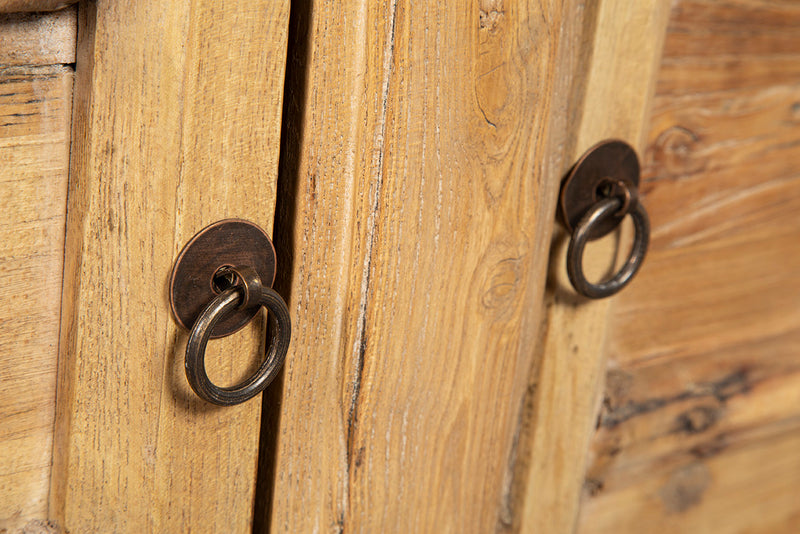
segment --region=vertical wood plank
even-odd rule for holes
[[[46,523],[53,442],[57,360],[64,242],[73,70],[64,65],[0,67],[0,202],[3,208],[0,214],[0,364],[0,516],[0,532],[17,532]]]
[[[81,3],[68,218],[54,469],[50,513],[62,528],[74,532],[247,532],[251,525],[260,409],[258,400],[231,408],[210,407],[191,393],[182,371],[186,333],[177,329],[168,309],[167,284],[174,256],[201,227],[228,216],[246,218],[272,231],[288,13],[288,1],[226,1],[196,0],[191,2],[111,1]],[[254,327],[210,347],[209,364],[211,377],[223,383],[234,383],[259,356],[260,328]]]
[[[505,510],[516,429],[539,329],[547,252],[565,147],[574,37],[581,29],[577,2],[313,2],[298,24],[298,38],[310,44],[288,63],[303,72],[289,81],[290,102],[280,197],[288,204],[276,219],[293,233],[281,245],[293,256],[290,297],[295,336],[285,371],[270,522],[276,532],[354,531],[491,532],[508,523]]]
[[[525,458],[520,464],[519,476],[525,480],[518,489],[521,532],[574,532],[587,461],[587,451],[593,433],[604,383],[606,360],[604,346],[607,318],[613,299],[592,301],[577,297],[566,279],[565,258],[568,236],[560,229],[554,237],[551,261],[551,282],[545,298],[547,309],[545,328],[538,364],[531,386],[530,408],[521,447]],[[582,104],[573,161],[592,145],[606,138],[625,139],[636,147],[640,154],[669,13],[669,2],[662,0],[603,0],[591,14],[593,30],[586,33],[584,56],[587,62]],[[606,238],[585,260],[587,271],[603,272],[614,255],[616,240]]]

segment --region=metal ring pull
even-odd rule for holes
[[[219,405],[234,405],[250,399],[265,389],[278,373],[284,362],[289,346],[291,334],[290,316],[286,303],[271,287],[275,277],[276,263],[274,247],[267,234],[254,223],[238,219],[227,219],[210,225],[202,230],[185,245],[174,265],[170,282],[170,302],[176,321],[191,332],[186,346],[185,369],[188,382],[195,393],[208,402]],[[205,352],[209,339],[225,337],[241,329],[264,307],[268,313],[271,334],[265,359],[254,374],[234,387],[221,387],[212,383],[207,374],[205,364]]]
[[[560,219],[572,236],[567,253],[567,272],[570,281],[577,292],[589,298],[602,298],[615,294],[629,283],[642,265],[649,243],[650,224],[647,214],[638,197],[638,186],[640,178],[640,167],[637,155],[632,147],[623,141],[609,140],[599,143],[590,149],[580,158],[562,184],[560,198]],[[586,279],[583,269],[583,257],[585,246],[588,241],[601,238],[617,228],[626,215],[631,215],[635,229],[635,236],[631,251],[625,263],[619,271],[609,279],[598,283],[591,283]]]
[[[601,200],[579,222],[572,235],[567,254],[567,270],[569,279],[573,286],[580,294],[592,298],[602,298],[615,294],[628,284],[641,266],[645,256],[649,241],[649,219],[645,210],[638,201],[633,204],[628,212],[633,219],[635,231],[634,243],[624,266],[609,280],[595,284],[588,281],[583,272],[583,255],[585,246],[596,226],[621,209],[623,201],[618,197]]]
[[[198,396],[209,402],[219,405],[232,405],[241,403],[253,397],[265,389],[274,378],[282,366],[289,346],[291,327],[288,308],[279,294],[270,288],[262,286],[260,278],[252,268],[232,268],[240,282],[238,285],[225,290],[209,303],[194,323],[186,348],[185,364],[186,376],[191,387]],[[272,338],[269,343],[269,349],[265,359],[255,374],[234,387],[221,387],[213,384],[206,373],[205,364],[205,350],[215,325],[235,310],[249,305],[265,306],[269,313]]]

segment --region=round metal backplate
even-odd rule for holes
[[[174,266],[170,281],[170,302],[174,316],[180,325],[187,329],[191,329],[196,319],[202,311],[219,293],[214,284],[215,274],[225,267],[251,267],[258,273],[264,286],[271,287],[275,279],[276,260],[274,247],[268,235],[257,225],[241,219],[227,219],[212,224],[202,230],[185,245]],[[260,305],[254,305],[234,312],[217,324],[210,337],[215,338],[227,336],[242,328],[260,311]]]
[[[600,199],[617,194],[612,185],[610,195],[607,189],[611,183],[622,182],[635,200],[637,194],[640,177],[640,165],[635,150],[626,142],[619,140],[606,140],[589,149],[572,168],[561,187],[559,212],[562,222],[571,234],[580,220],[596,203]],[[595,239],[605,236],[616,228],[624,217],[626,213],[619,213],[599,222],[588,238]]]

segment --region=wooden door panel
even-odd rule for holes
[[[585,471],[589,459],[586,452],[595,430],[599,400],[603,390],[606,362],[603,346],[609,309],[614,299],[589,300],[576,295],[566,276],[566,252],[569,236],[563,229],[557,227],[551,246],[549,282],[545,296],[546,313],[535,366],[529,377],[529,394],[520,441],[519,482],[515,498],[519,511],[516,526],[520,532],[575,532]],[[659,0],[634,2],[617,0],[598,3],[590,14],[591,28],[582,44],[582,54],[586,62],[581,105],[574,133],[578,141],[572,156],[573,161],[600,140],[611,138],[627,139],[641,154],[669,12],[668,3]],[[589,245],[583,264],[590,277],[603,277],[616,257],[628,253],[618,233]],[[651,205],[645,197],[644,204],[649,211]]]
[[[0,515],[0,531],[14,532],[46,524],[55,409],[57,354],[63,262],[72,93],[76,14],[73,10],[54,15],[0,16],[0,195],[0,351]],[[55,35],[43,31],[43,27],[56,28]]]
[[[580,532],[796,532],[800,508],[795,489],[800,481],[800,411],[800,304],[800,255],[798,251],[800,192],[798,170],[800,127],[797,111],[800,7],[795,3],[680,1],[673,6],[648,139],[643,189],[653,224],[653,238],[647,264],[631,287],[617,298],[611,314],[606,349],[611,361],[605,399],[593,445]]]
[[[618,77],[641,76],[642,82],[622,93],[600,79],[609,70],[597,65],[597,99],[584,103],[595,32],[613,71],[614,46],[624,25],[598,25],[600,11],[574,2],[462,2],[314,2],[294,19],[288,98],[278,219],[285,232],[278,255],[292,257],[292,267],[283,283],[290,297],[295,336],[285,372],[275,447],[274,487],[264,523],[281,532],[341,531],[482,532],[520,528],[520,492],[529,462],[518,450],[532,372],[536,369],[546,269],[559,181],[575,157],[585,104],[613,112],[586,113],[588,126],[580,142],[591,144],[610,134],[640,134],[651,85],[649,64],[660,48],[659,12],[626,52],[645,47],[632,67],[624,67]],[[655,2],[619,2],[602,14],[635,24],[649,23]],[[603,129],[604,119],[630,128]],[[575,473],[574,500],[579,496],[581,474]]]
[[[79,8],[79,30],[60,348],[56,432],[49,514],[61,528],[74,532],[247,532],[252,522],[260,407],[257,401],[226,408],[210,406],[190,392],[182,364],[186,333],[178,329],[170,313],[166,289],[173,262],[182,246],[202,227],[229,216],[251,220],[271,232],[275,195],[288,9],[288,1],[194,2],[133,1],[83,2]],[[263,325],[254,325],[248,330],[209,346],[208,362],[212,378],[230,385],[263,353]]]

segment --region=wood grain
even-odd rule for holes
[[[520,510],[517,530],[523,532],[571,533],[575,530],[587,458],[586,451],[594,431],[599,396],[602,391],[606,359],[603,350],[608,312],[612,299],[590,301],[576,295],[566,279],[566,248],[568,237],[560,228],[554,236],[550,263],[551,279],[545,298],[547,310],[538,363],[532,375],[526,420],[520,443],[521,461],[518,468],[517,506]],[[582,44],[584,51],[582,103],[573,161],[591,146],[604,139],[620,138],[640,147],[647,121],[669,10],[664,1],[603,1],[588,15],[593,26]],[[604,276],[620,242],[611,236],[594,245],[584,263],[591,276]]]
[[[800,10],[795,2],[738,2],[680,1],[673,7],[648,141],[644,185],[653,227],[651,251],[639,279],[618,299],[610,320],[607,347],[612,361],[599,429],[592,445],[593,460],[587,478],[579,532],[795,532],[800,518],[800,504],[795,495],[800,476],[797,452],[800,435],[800,312],[798,305],[800,260],[796,237],[800,234],[800,176],[794,163],[800,156],[798,105],[800,45],[795,29],[800,22]]]
[[[0,201],[3,207],[0,219],[0,379],[0,532],[19,532],[47,519],[47,503],[50,477],[55,407],[57,357],[65,225],[71,103],[73,72],[68,66],[0,67]]]
[[[285,370],[272,501],[267,522],[276,532],[491,532],[509,523],[507,504],[517,426],[541,318],[541,300],[558,183],[565,166],[573,42],[582,29],[578,4],[483,1],[485,2],[314,2],[297,20],[295,53],[290,59],[289,101],[284,139],[285,165],[281,179],[279,225],[291,229],[279,245],[294,260],[287,276],[295,335]]]
[[[45,12],[63,9],[77,2],[79,0],[0,0],[0,13],[36,12]]]
[[[182,370],[186,332],[179,331],[170,314],[166,288],[173,261],[181,247],[203,226],[228,216],[246,218],[272,232],[288,12],[288,2],[263,1],[219,2],[199,0],[178,4],[153,1],[85,3],[81,4],[69,203],[54,465],[50,512],[61,528],[73,532],[248,532],[252,523],[260,402],[225,408],[210,407],[191,393]],[[210,347],[208,356],[211,378],[229,384],[238,379],[261,353],[262,328],[253,328]]]
[[[16,14],[0,15],[0,65],[6,66],[17,65],[37,65],[70,64],[75,62],[76,37],[77,33],[77,8],[72,8],[50,13]]]

